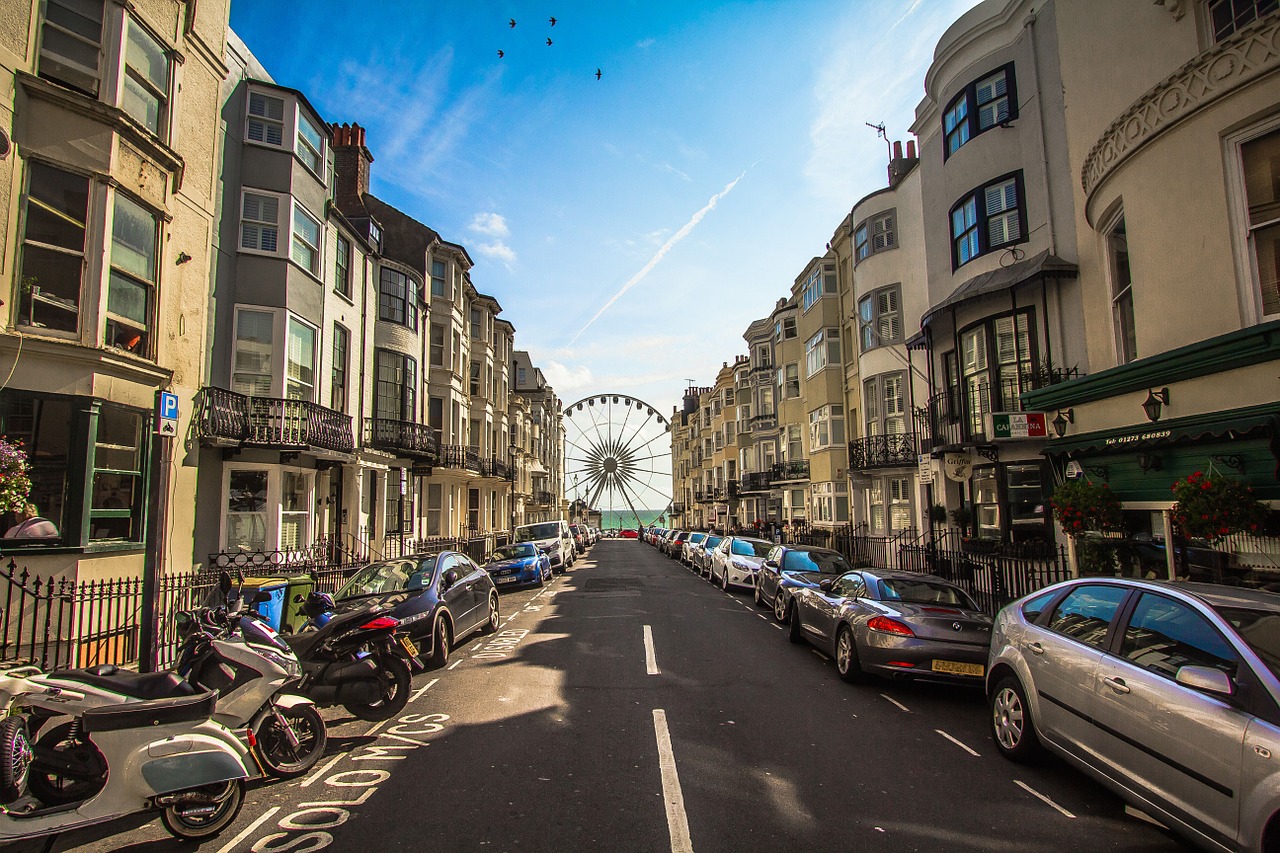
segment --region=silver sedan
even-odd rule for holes
[[[899,678],[915,678],[982,685],[992,622],[962,589],[938,577],[914,573],[861,570],[822,580],[816,588],[800,587],[792,590],[794,602],[789,636],[793,643],[811,643],[834,657],[840,677],[849,682],[860,682],[868,674]]]
[[[709,579],[713,585],[718,585],[726,591],[733,586],[754,588],[756,581],[756,575],[773,545],[770,541],[755,538],[731,536],[723,539],[710,555]]]
[[[1000,752],[1014,761],[1025,761],[1046,748],[1107,786],[1133,807],[1208,850],[1272,851],[1280,848],[1280,605],[1279,595],[1234,587],[1094,577],[1064,582],[1010,604],[998,614],[993,631],[987,680],[993,735]]]

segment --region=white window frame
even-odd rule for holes
[[[280,93],[258,87],[251,86],[246,90],[245,105],[245,127],[244,140],[247,144],[256,145],[282,150],[286,150],[285,140],[293,137],[294,131],[290,106],[293,100]],[[280,139],[278,143],[269,139],[268,128],[275,127],[279,129]],[[268,101],[275,101],[280,103],[280,111],[278,117],[271,112]],[[256,113],[253,108],[253,100],[255,96],[261,99],[262,107]],[[255,125],[262,128],[261,139],[256,139],[252,136]]]
[[[841,363],[840,336],[839,327],[825,327],[819,331],[807,341],[805,346],[806,356],[806,379],[810,378],[821,370],[834,365],[838,367]]]
[[[236,390],[236,377],[238,373],[247,376],[269,376],[269,387],[267,397],[278,398],[282,397],[284,351],[281,346],[283,324],[281,309],[250,305],[236,305],[233,311],[230,373],[233,392],[256,396],[245,391]],[[246,312],[268,315],[272,318],[271,327],[272,331],[271,352],[268,374],[256,374],[236,370],[236,359],[239,322],[240,315]]]
[[[323,248],[325,241],[325,226],[322,220],[314,215],[296,199],[292,199],[292,210],[290,220],[290,243],[289,258],[291,262],[314,277],[319,278],[324,265]],[[296,224],[299,215],[310,221],[316,226],[317,236],[315,245],[307,241]],[[313,253],[313,263],[309,266],[304,265],[296,256],[299,245]]]
[[[810,441],[809,452],[811,453],[833,447],[838,447],[844,443],[844,424],[843,407],[839,404],[825,404],[809,412]]]
[[[291,199],[287,195],[254,188],[243,188],[241,192],[239,227],[237,246],[237,252],[273,257],[282,257],[281,232],[292,233],[292,220],[287,229],[282,229],[280,223],[280,214],[282,210],[291,210]],[[261,204],[261,200],[273,200],[276,206],[276,213],[274,223],[264,215],[252,219],[246,212],[246,205],[251,197],[258,199],[257,204]],[[261,249],[263,241],[260,237],[268,231],[274,233],[275,249]],[[250,246],[245,246],[246,228],[258,229],[258,235]]]
[[[1274,115],[1265,121],[1225,138],[1223,155],[1225,160],[1232,202],[1229,206],[1234,251],[1237,259],[1236,269],[1246,271],[1237,281],[1237,289],[1241,303],[1251,309],[1251,322],[1256,323],[1280,317],[1280,308],[1268,314],[1262,290],[1262,280],[1257,257],[1257,234],[1280,224],[1280,216],[1253,223],[1250,213],[1248,195],[1244,177],[1244,146],[1280,130],[1280,115]]]
[[[136,122],[162,141],[168,141],[170,134],[173,98],[174,70],[173,49],[133,15],[126,14],[120,60],[121,70],[117,102]],[[140,35],[154,44],[165,59],[165,80],[159,85],[132,66],[128,60],[128,49],[130,38],[135,29]],[[125,104],[126,87],[132,82],[143,94],[157,100],[157,127],[151,127],[144,118],[135,115]]]
[[[326,165],[327,149],[326,132],[312,123],[300,104],[298,104],[295,125],[295,137],[294,154],[322,183],[326,182]],[[318,138],[319,146],[318,150],[304,132],[304,127],[312,130]]]
[[[320,352],[322,348],[321,332],[315,325],[290,312],[285,321],[284,353],[285,363],[282,378],[285,398],[315,402],[320,370]],[[308,330],[312,333],[311,358],[312,380],[309,385],[289,378],[289,366],[293,363],[292,352],[293,331],[295,324],[299,327]],[[290,395],[291,385],[301,389],[309,389],[309,395],[294,397]]]

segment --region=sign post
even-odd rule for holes
[[[165,498],[168,493],[169,473],[172,457],[172,443],[177,434],[177,424],[179,413],[177,394],[157,390],[154,415],[155,433],[151,440],[150,471],[146,524],[146,545],[143,576],[139,647],[139,672],[155,672],[158,666],[158,634],[159,580],[165,549],[165,532],[167,528],[167,503]]]

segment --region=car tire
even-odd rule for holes
[[[789,622],[788,639],[793,644],[800,645],[806,643],[806,638],[804,634],[798,614],[798,605],[794,604],[789,608]]]
[[[841,627],[837,634],[835,649],[835,659],[837,671],[844,682],[854,684],[865,682],[866,678],[861,666],[853,632],[847,625]]]
[[[721,577],[721,586],[723,590],[727,593],[730,589],[730,584],[728,578],[727,567]]]
[[[489,608],[487,618],[481,628],[481,633],[487,635],[495,633],[498,629],[500,621],[499,599],[496,591],[491,591],[488,604]]]
[[[781,624],[787,624],[789,615],[789,610],[781,588],[776,590],[773,605],[773,614],[776,621]]]
[[[753,596],[755,605],[759,608],[763,609],[766,605],[761,592],[761,589],[757,580],[753,587]]]
[[[1005,758],[1018,763],[1029,763],[1038,758],[1043,750],[1035,730],[1031,712],[1024,689],[1017,677],[1009,675],[1000,680],[991,694],[990,702],[992,734],[998,749]]]
[[[433,650],[430,662],[431,669],[442,669],[447,665],[451,646],[451,641],[448,623],[443,615],[438,614],[433,631]]]

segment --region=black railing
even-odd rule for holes
[[[921,453],[938,447],[961,444],[965,435],[958,410],[958,396],[949,392],[943,392],[930,398],[925,405],[915,411],[917,424],[924,425],[924,432],[920,440]]]
[[[739,490],[740,493],[749,493],[767,491],[771,488],[771,472],[748,472],[741,475]]]
[[[206,387],[199,394],[197,422],[198,436],[203,439],[218,439],[245,444],[288,449],[318,449],[350,454],[355,448],[351,417],[310,401],[279,398],[252,397],[218,388]]]
[[[534,491],[534,503],[540,505],[549,505],[555,503],[555,497],[552,492],[544,490]]]
[[[810,476],[810,464],[808,459],[792,460],[774,464],[771,469],[771,479],[773,483],[790,481],[807,480]]]
[[[511,479],[512,469],[508,463],[495,457],[488,458],[490,459],[481,460],[480,473],[482,477],[509,480]]]
[[[365,442],[370,448],[387,451],[403,456],[434,460],[438,454],[439,446],[435,430],[424,424],[380,418],[365,418]]]
[[[439,457],[439,464],[444,467],[463,469],[481,473],[482,467],[482,460],[478,450],[467,446],[457,445],[445,445],[440,448]]]
[[[915,432],[866,436],[849,442],[849,470],[861,470],[885,467],[912,466],[917,465],[919,444]]]

